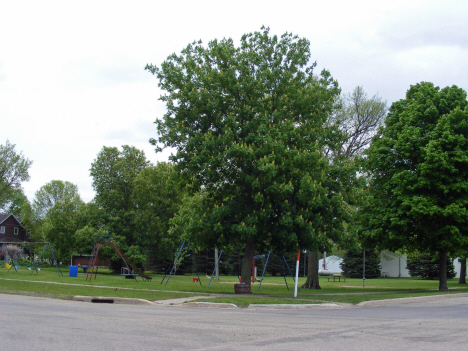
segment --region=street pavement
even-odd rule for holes
[[[197,304],[180,305],[176,303],[163,305],[153,303],[123,304],[94,303],[26,296],[0,294],[0,351],[55,350],[206,350],[335,350],[402,350],[427,350],[468,349],[467,337],[468,323],[468,294],[446,295],[437,297],[402,299],[367,303],[356,306],[344,305],[318,305],[313,308],[296,307],[238,308],[234,306]]]

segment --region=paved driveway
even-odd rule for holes
[[[468,350],[468,297],[464,296],[433,299],[417,299],[382,305],[349,308],[290,310],[221,309],[174,306],[102,304],[0,294],[0,350],[87,350],[270,350],[414,350]]]

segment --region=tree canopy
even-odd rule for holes
[[[245,249],[242,281],[247,282],[250,262],[256,248],[266,250],[273,248],[280,252],[309,247],[327,247],[342,231],[342,218],[349,216],[344,205],[345,187],[353,184],[355,172],[351,163],[341,168],[343,160],[325,158],[325,150],[338,148],[343,137],[337,128],[326,124],[340,90],[328,72],[323,70],[319,76],[312,74],[315,64],[309,64],[310,57],[309,42],[287,33],[279,37],[269,35],[269,29],[242,36],[239,48],[235,46],[232,39],[212,40],[206,47],[200,42],[188,45],[179,55],[173,54],[159,67],[148,64],[147,69],[157,76],[160,87],[167,93],[160,98],[166,103],[167,111],[163,118],[156,121],[159,137],[151,141],[159,149],[172,146],[177,151],[171,157],[183,183],[194,193],[202,190],[200,206],[194,209],[188,224],[191,241],[205,245],[223,247],[244,244]]]
[[[384,126],[374,139],[369,149],[366,167],[370,177],[370,200],[362,210],[361,222],[364,227],[364,235],[369,247],[375,245],[392,250],[403,249],[409,251],[418,250],[422,252],[439,253],[440,269],[440,290],[446,290],[446,255],[467,247],[468,241],[468,218],[466,210],[468,203],[468,106],[465,91],[455,86],[440,89],[431,83],[423,82],[410,87],[405,98],[392,104]]]
[[[32,207],[37,218],[42,219],[46,217],[48,211],[58,202],[70,202],[75,204],[75,208],[82,201],[78,192],[78,187],[74,184],[67,181],[53,180],[42,186],[35,194],[35,197],[33,201]]]
[[[162,259],[172,259],[174,250],[179,243],[179,237],[174,238],[168,234],[170,219],[174,217],[181,205],[182,198],[185,193],[175,180],[173,166],[171,163],[160,162],[154,166],[150,166],[139,173],[134,181],[134,192],[133,196],[136,206],[136,231],[138,234],[138,242],[144,243],[149,252],[149,259],[148,266],[153,266],[155,257]]]
[[[154,267],[156,258],[163,259],[168,256],[172,259],[173,241],[167,234],[169,227],[169,221],[179,209],[183,192],[177,182],[173,180],[174,176],[173,165],[163,162],[153,165],[147,160],[144,152],[132,146],[124,145],[121,150],[115,147],[103,147],[91,166],[91,175],[93,179],[93,187],[96,191],[95,204],[100,210],[100,219],[126,256],[140,265],[147,259],[147,267]],[[78,234],[89,237],[93,228],[88,228]]]
[[[53,247],[55,253],[58,260],[66,261],[74,251],[74,235],[77,229],[77,206],[83,205],[74,203],[68,199],[58,202],[49,210],[41,228],[45,239],[50,242]]]
[[[18,189],[12,189],[6,193],[3,199],[3,203],[0,204],[0,213],[10,213],[16,216],[22,216],[22,208],[25,204],[29,205],[29,202],[21,187]]]
[[[103,147],[94,161],[91,166],[90,174],[93,179],[92,185],[96,193],[95,200],[98,205],[106,210],[110,214],[116,214],[120,211],[130,211],[134,209],[134,205],[132,196],[134,187],[133,181],[138,174],[149,165],[144,152],[132,146],[122,145],[122,151],[115,147]]]
[[[23,156],[22,152],[17,153],[15,149],[15,145],[10,143],[7,139],[5,145],[0,145],[0,208],[9,209],[13,204],[13,208],[16,208],[15,203],[16,205],[17,200],[24,198],[22,192],[21,183],[29,180],[30,178],[28,171],[32,163],[33,162]]]
[[[387,112],[386,102],[381,99],[377,94],[369,98],[362,87],[358,86],[350,93],[340,97],[340,106],[337,110],[331,117],[330,121],[337,124],[344,133],[346,138],[342,142],[342,148],[338,151],[348,157],[353,157],[362,154],[363,150],[370,145],[372,139],[377,132],[380,126],[382,126]]]
[[[137,221],[136,212],[137,207],[134,197],[134,181],[139,173],[148,167],[149,163],[146,158],[144,152],[132,146],[127,145],[123,145],[121,151],[116,147],[103,147],[92,164],[90,170],[90,174],[93,179],[92,185],[96,193],[94,200],[96,204],[103,212],[101,218],[109,233],[113,236],[113,240],[119,243],[119,247],[133,262],[133,258],[128,251],[132,245],[143,245],[138,240],[139,236],[136,230],[136,225]],[[141,250],[139,248],[133,252]]]

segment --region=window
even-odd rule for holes
[[[14,227],[14,235],[18,235],[19,233],[19,227]]]
[[[0,228],[0,232],[1,234],[5,234],[5,226],[1,226]]]

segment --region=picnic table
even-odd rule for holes
[[[332,278],[334,283],[337,279],[340,283],[341,279],[343,279],[343,281],[346,281],[346,277],[345,277],[340,274],[333,274],[333,276],[329,276],[328,279],[329,282],[331,278]]]

